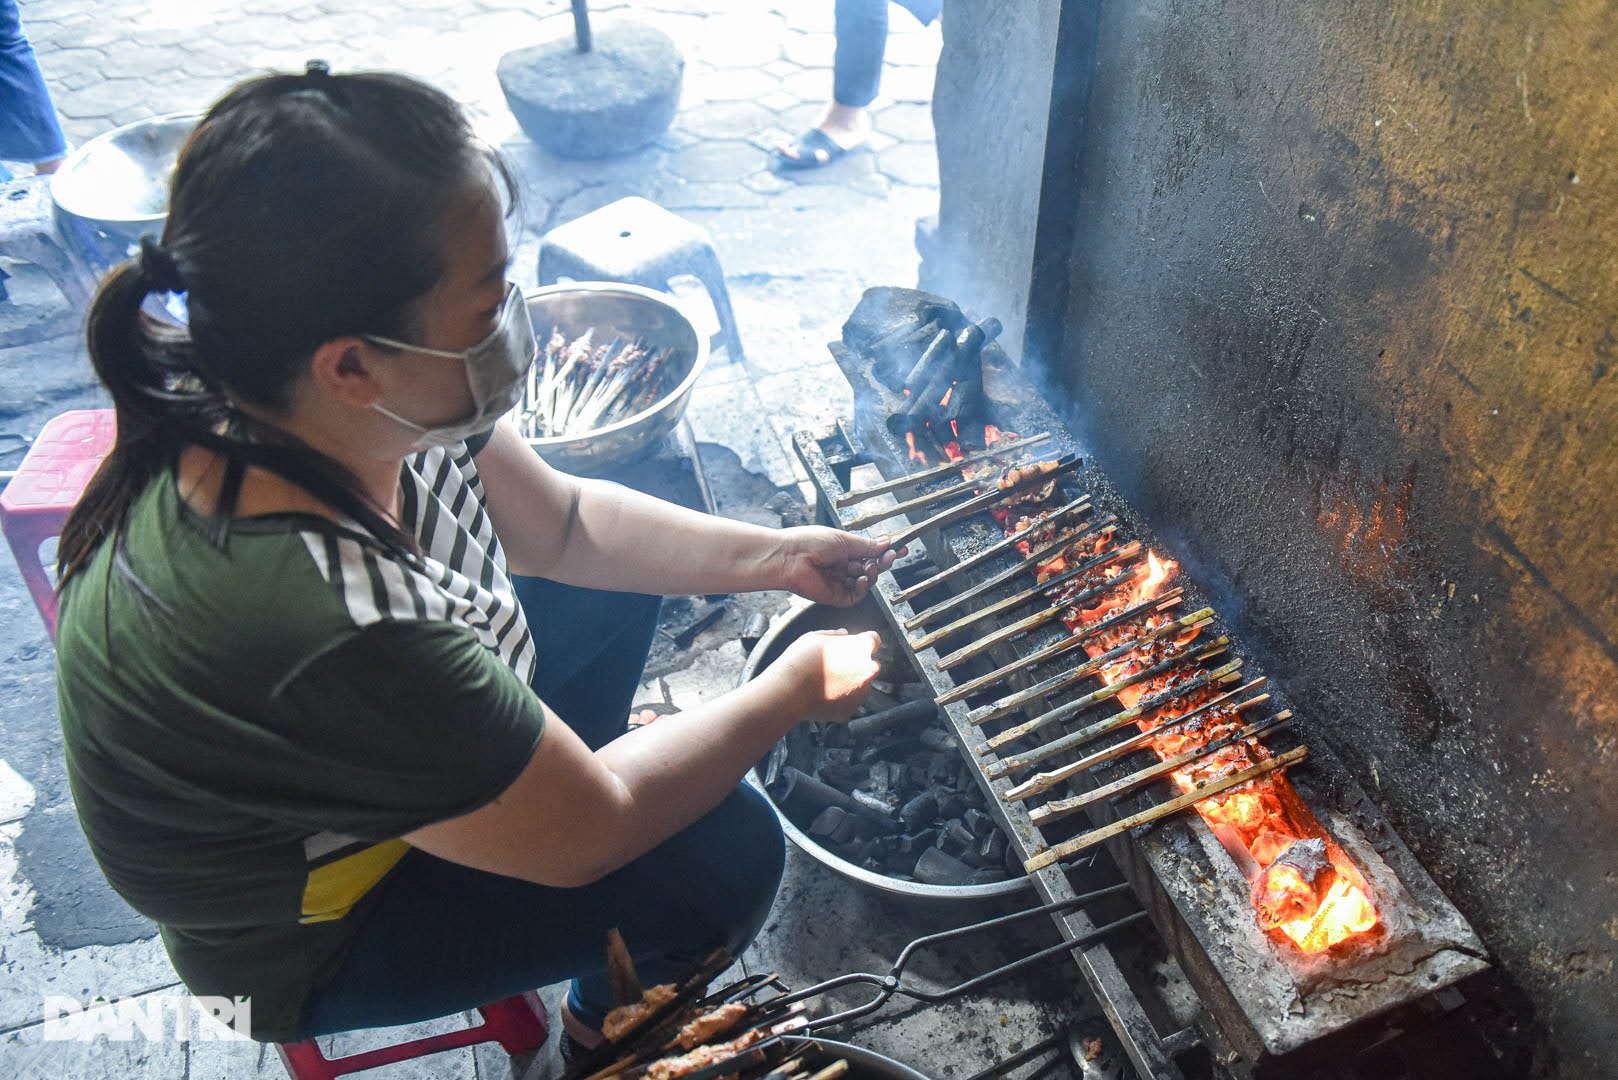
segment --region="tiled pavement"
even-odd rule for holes
[[[746,356],[716,358],[692,400],[690,415],[699,440],[727,445],[751,469],[784,486],[799,478],[788,448],[791,431],[849,410],[848,391],[824,347],[867,285],[915,282],[914,224],[937,207],[929,100],[940,38],[896,8],[872,148],[817,174],[777,176],[757,142],[801,130],[814,121],[830,88],[832,0],[593,0],[597,25],[628,18],[663,28],[688,58],[681,107],[672,129],[653,147],[611,162],[566,162],[539,151],[518,132],[494,77],[503,52],[572,31],[563,0],[316,0],[23,0],[23,16],[73,143],[148,115],[199,111],[235,80],[265,69],[296,69],[317,56],[338,70],[373,67],[403,70],[435,82],[465,102],[481,135],[509,155],[523,182],[516,277],[531,285],[538,237],[549,228],[625,195],[643,194],[709,229],[730,280]],[[46,993],[84,998],[168,992],[175,979],[151,930],[102,887],[76,830],[60,770],[50,645],[8,560],[0,564],[0,1077],[216,1078],[283,1075],[273,1053],[243,1041],[45,1043],[40,1025]],[[804,981],[883,964],[909,936],[950,925],[960,915],[920,912],[849,889],[797,858],[772,923],[752,958]],[[954,1026],[878,1025],[863,1037],[937,1076],[965,1076],[1048,1026],[1048,1011],[1068,1004],[1066,991],[1033,1000],[1021,989],[948,1014]],[[57,411],[100,403],[76,338],[0,351],[0,469],[13,468],[41,424]],[[505,1077],[513,1074],[502,1053],[480,1049],[378,1071],[378,1077]],[[733,645],[674,683],[698,698],[731,684],[741,659]],[[18,302],[49,307],[50,292],[24,273],[11,283]],[[344,1037],[347,1052],[375,1036]]]

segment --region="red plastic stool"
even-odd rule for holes
[[[498,1042],[509,1055],[528,1053],[543,1046],[549,1034],[543,1005],[536,992],[529,992],[478,1007],[484,1023],[464,1029],[423,1038],[335,1059],[325,1059],[314,1040],[278,1044],[277,1048],[291,1080],[330,1080],[348,1074],[484,1042]]]
[[[67,517],[102,460],[113,446],[116,428],[113,410],[76,410],[56,416],[45,425],[14,476],[0,493],[0,524],[26,584],[53,640],[57,630],[57,599],[55,589],[39,557],[39,548],[45,540],[58,536]]]

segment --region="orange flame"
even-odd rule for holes
[[[953,382],[940,400],[939,405],[941,408],[947,406],[951,400],[955,386]]]
[[[929,463],[925,454],[916,447],[915,436],[913,432],[906,432],[904,437],[908,450],[908,456],[909,460],[918,462],[925,467]]]
[[[1148,551],[1148,575],[1139,589],[1139,601],[1154,599],[1167,581],[1178,570],[1178,564],[1172,560],[1160,560],[1154,552]]]

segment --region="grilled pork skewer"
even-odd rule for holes
[[[1154,598],[1143,601],[1117,613],[1080,628],[1067,637],[984,675],[960,684],[936,698],[939,705],[943,705],[962,700],[1019,672],[1031,669],[1080,647],[1085,642],[1100,632],[1154,610],[1161,612],[1179,603],[1183,596],[1183,588],[1177,587]]]
[[[891,547],[898,548],[931,529],[944,527],[991,508],[1001,502],[1054,482],[1056,476],[1082,465],[1082,459],[1075,456],[1061,459],[1052,471],[1023,478],[1011,487],[991,491],[934,515],[889,538]]]
[[[844,529],[860,529],[891,517],[908,514],[912,511],[944,500],[980,491],[992,482],[987,476],[966,480],[914,498],[891,507],[866,513],[843,523]],[[1015,470],[1032,469],[1048,472],[1056,469],[1062,459],[1061,458],[1010,466],[1002,472],[1000,479]]]
[[[973,555],[938,572],[894,594],[894,602],[903,602],[1013,547],[1022,540],[1036,536],[1044,529],[1054,528],[1059,521],[1087,512],[1091,507],[1088,495],[1080,497],[1057,509],[1037,516],[1026,526],[1006,536]]]
[[[991,447],[968,454],[957,460],[938,465],[857,491],[845,493],[836,500],[836,507],[841,508],[881,495],[915,486],[931,480],[959,473],[963,469],[983,462],[997,459],[1015,451],[1044,442],[1051,437],[1048,431],[1024,438],[1005,438]]]
[[[995,646],[1063,616],[1097,598],[1122,586],[1142,580],[1149,575],[1149,565],[1143,562],[1122,573],[1076,595],[1059,600],[1043,610],[991,633],[941,658],[938,663],[939,670],[949,670]]]
[[[1036,825],[1045,825],[1068,816],[1098,802],[1120,796],[1167,775],[1177,769],[1208,757],[1235,744],[1258,738],[1280,729],[1291,720],[1291,711],[1284,711],[1268,719],[1252,723],[1209,742],[1203,746],[1173,756],[1072,798],[1052,801],[1030,811],[1030,820]]]
[[[1025,861],[1025,869],[1031,873],[1126,832],[1134,827],[1156,821],[1185,809],[1205,799],[1257,778],[1301,762],[1307,755],[1307,747],[1300,746],[1285,753],[1196,788],[1171,800],[1048,848]]]
[[[1077,761],[1038,774],[1004,792],[1002,797],[1009,801],[1017,801],[1045,793],[1067,779],[1138,749],[1150,742],[1153,737],[1171,734],[1206,716],[1217,707],[1262,685],[1265,680],[1261,677],[1233,690],[1220,694],[1192,710],[1150,729],[1139,731],[1120,741],[1089,754]],[[1231,707],[1233,711],[1238,712],[1270,700],[1270,695],[1264,694]],[[1019,757],[1007,763],[1021,768],[1030,762]],[[1140,708],[1137,715],[1143,715],[1152,708]]]

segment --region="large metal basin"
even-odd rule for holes
[[[562,471],[589,476],[636,459],[669,433],[680,420],[708,360],[709,344],[706,336],[698,333],[672,296],[643,287],[619,283],[570,282],[533,289],[525,293],[535,331],[543,339],[557,326],[567,337],[575,337],[594,326],[598,341],[618,335],[644,338],[657,347],[673,346],[679,350],[678,366],[667,377],[678,380],[664,396],[641,412],[580,436],[533,438],[525,440],[549,463]]]
[[[867,1048],[822,1038],[808,1037],[789,1037],[783,1041],[796,1046],[808,1046],[817,1043],[829,1058],[843,1058],[849,1062],[851,1080],[930,1080],[926,1075],[894,1059]]]
[[[116,256],[146,233],[161,233],[168,208],[170,181],[180,151],[201,116],[197,114],[171,114],[132,123],[97,136],[72,153],[51,180],[51,194],[59,215],[102,233],[113,242]]]
[[[928,884],[882,875],[842,858],[809,837],[771,799],[760,774],[761,763],[748,774],[748,781],[766,797],[790,842],[831,870],[850,880],[886,893],[912,898],[948,901],[972,901],[1017,894],[1030,887],[1031,880],[1024,876],[987,884],[954,886]],[[743,667],[739,682],[746,683],[777,658],[794,639],[809,631],[842,628],[858,633],[872,628],[887,634],[873,602],[867,600],[854,608],[842,609],[801,601],[776,620],[754,647]]]

